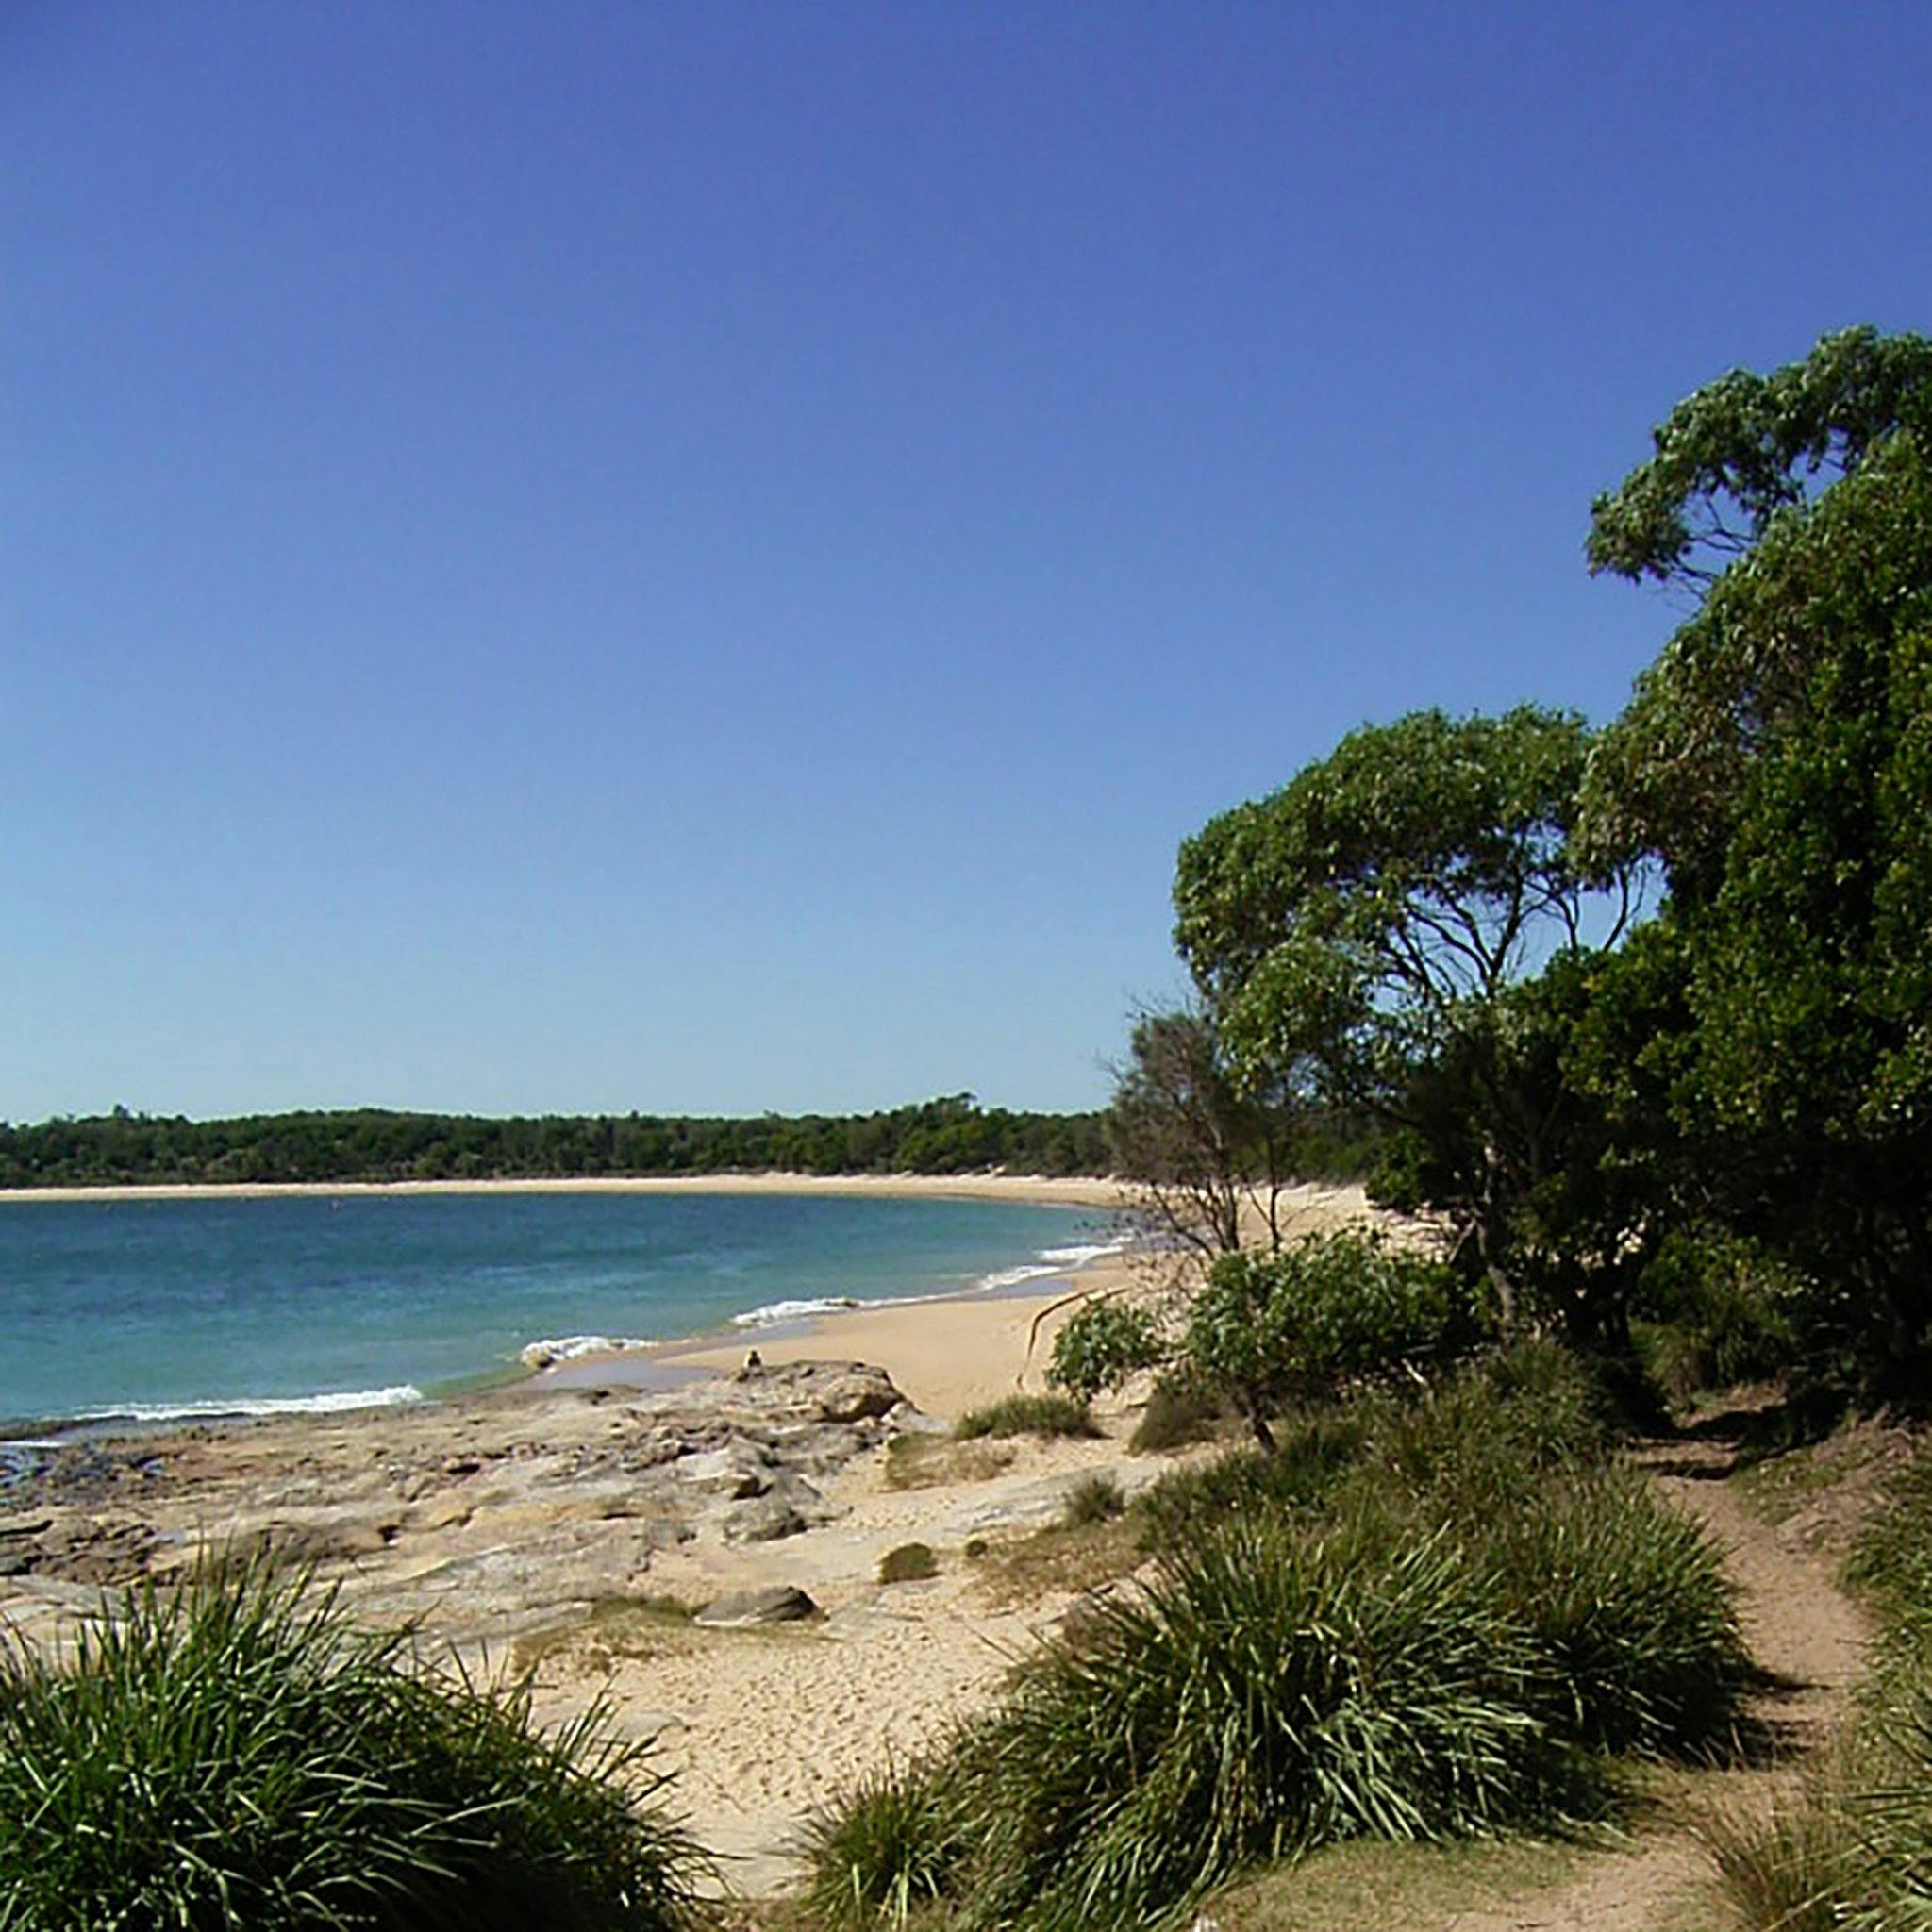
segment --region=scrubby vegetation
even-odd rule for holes
[[[959,1418],[955,1428],[956,1438],[963,1441],[988,1438],[1004,1439],[1025,1435],[1046,1438],[1091,1438],[1100,1434],[1085,1404],[1059,1396],[1013,1395],[980,1409],[971,1410]]]
[[[1283,1420],[1274,1453],[1247,1450],[1165,1477],[1133,1511],[1158,1567],[1144,1586],[1100,1599],[1019,1671],[1002,1706],[929,1758],[871,1785],[824,1821],[813,1845],[813,1897],[858,1924],[916,1891],[965,1926],[1135,1925],[1167,1918],[1244,1866],[1356,1836],[1438,1840],[1524,1824],[1547,1830],[1600,1810],[1616,1789],[1615,1753],[1699,1753],[1727,1739],[1746,1680],[1746,1662],[1717,1552],[1612,1459],[1601,1400],[1586,1371],[1559,1352],[1535,1347],[1409,1387],[1372,1389]]]
[[[0,1652],[0,1924],[42,1932],[161,1925],[274,1932],[276,1928],[575,1927],[587,1932],[653,1932],[689,1923],[693,1848],[662,1811],[663,1782],[638,1747],[612,1741],[597,1710],[549,1736],[537,1733],[523,1695],[481,1691],[424,1663],[400,1635],[369,1635],[351,1625],[335,1597],[259,1566],[215,1569],[176,1594],[145,1588],[117,1619],[82,1626],[68,1662],[16,1645]]]

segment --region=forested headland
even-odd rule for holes
[[[1108,1172],[1109,1160],[1102,1115],[1036,1113],[982,1107],[968,1093],[875,1112],[845,1116],[662,1117],[641,1114],[496,1118],[380,1110],[307,1111],[206,1121],[127,1112],[0,1127],[0,1188],[183,1184],[256,1184],[668,1176],[769,1171],[826,1175],[901,1173],[941,1174],[993,1169],[1054,1176]]]

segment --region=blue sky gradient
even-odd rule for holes
[[[0,1117],[375,1104],[470,1110],[844,1111],[966,1088],[1010,1106],[1094,1105],[1132,999],[1175,992],[1167,895],[1176,842],[1217,809],[1274,787],[1363,720],[1537,699],[1608,718],[1680,613],[1663,597],[1585,575],[1588,503],[1645,453],[1647,427],[1686,391],[1732,364],[1774,365],[1844,323],[1932,327],[1932,10],[1921,6],[940,5],[203,4],[0,8],[0,743],[8,834],[0,842]]]

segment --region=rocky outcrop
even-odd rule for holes
[[[758,1369],[671,1390],[526,1386],[465,1403],[185,1429],[138,1441],[78,1441],[43,1449],[10,1471],[0,1521],[0,1614],[10,1592],[50,1600],[68,1585],[113,1586],[180,1572],[212,1551],[261,1551],[313,1567],[379,1610],[425,1607],[444,1630],[485,1634],[531,1608],[591,1605],[631,1591],[658,1553],[685,1544],[747,1546],[780,1541],[841,1514],[824,1491],[839,1471],[919,1418],[880,1368],[832,1360]]]

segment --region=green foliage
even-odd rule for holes
[[[1547,926],[1574,942],[1585,891],[1565,852],[1589,738],[1580,719],[1524,706],[1500,718],[1452,719],[1435,710],[1357,731],[1272,797],[1224,813],[1182,845],[1174,890],[1177,945],[1216,1010],[1234,1060],[1252,1074],[1313,1059],[1327,1091],[1345,1100],[1382,1093],[1436,1037],[1457,1000],[1491,997],[1513,978]]]
[[[1675,1752],[1724,1739],[1739,1709],[1749,1664],[1739,1634],[1733,1593],[1715,1546],[1690,1520],[1662,1507],[1647,1479],[1633,1471],[1610,1471],[1549,1486],[1535,1507],[1498,1516],[1483,1546],[1499,1598],[1530,1631],[1556,1669],[1564,1707],[1552,1718],[1564,1734],[1593,1749]]]
[[[1765,375],[1735,369],[1679,404],[1654,432],[1655,454],[1612,491],[1596,498],[1587,553],[1591,572],[1705,582],[1765,535],[1777,516],[1805,503],[1809,480],[1823,472],[1850,473],[1906,421],[1924,421],[1932,391],[1932,341],[1915,335],[1884,336],[1865,325],[1824,336],[1806,359]]]
[[[916,1541],[897,1546],[886,1553],[879,1561],[877,1574],[880,1585],[891,1585],[908,1581],[923,1580],[937,1576],[939,1570],[938,1558],[929,1545]]]
[[[1148,1309],[1116,1299],[1088,1301],[1068,1319],[1056,1337],[1048,1370],[1048,1380],[1084,1404],[1102,1392],[1119,1390],[1134,1373],[1158,1365],[1166,1355],[1157,1321]]]
[[[907,1172],[957,1173],[995,1167],[1025,1174],[1096,1174],[1109,1172],[1110,1160],[1100,1114],[1048,1115],[983,1108],[966,1093],[863,1116],[732,1119],[659,1118],[641,1115],[492,1119],[369,1110],[294,1113],[203,1122],[126,1113],[0,1128],[0,1187],[144,1183],[258,1183],[604,1176],[764,1171],[841,1174]]]
[[[1155,1454],[1215,1439],[1226,1415],[1220,1395],[1184,1369],[1164,1374],[1155,1384],[1127,1446],[1133,1454]]]
[[[911,1765],[891,1765],[866,1778],[838,1802],[816,1812],[807,1824],[804,1849],[808,1870],[807,1901],[814,1922],[836,1932],[872,1932],[872,1927],[901,1927],[915,1909],[947,1897],[971,1847],[967,1824],[958,1797],[934,1761]]]
[[[1092,1438],[1101,1434],[1084,1404],[1062,1396],[1013,1395],[981,1409],[971,1410],[958,1420],[954,1432],[957,1440],[999,1439],[1020,1436]]]
[[[1080,1528],[1114,1520],[1125,1512],[1126,1501],[1117,1482],[1108,1475],[1094,1474],[1082,1478],[1069,1492],[1063,1517],[1064,1527]]]
[[[1680,1230],[1666,1241],[1645,1274],[1639,1292],[1639,1309],[1649,1324],[1641,1339],[1646,1366],[1666,1395],[1681,1403],[1703,1391],[1781,1376],[1800,1359],[1805,1284],[1761,1245],[1720,1228]]]
[[[1147,1587],[1101,1600],[1016,1674],[1004,1704],[962,1733],[920,1774],[925,1790],[946,1793],[920,1844],[946,1848],[919,1865],[961,1927],[1047,1928],[1144,1924],[1169,1918],[1241,1866],[1355,1836],[1435,1840],[1527,1823],[1541,1830],[1601,1806],[1610,1774],[1602,1751],[1694,1752],[1727,1735],[1742,1681],[1742,1648],[1714,1550],[1640,1480],[1608,1469],[1604,1399],[1590,1373],[1549,1343],[1529,1343],[1461,1367],[1424,1389],[1375,1389],[1294,1417],[1274,1455],[1243,1452],[1165,1476],[1132,1512],[1159,1564]]]
[[[212,1572],[175,1596],[143,1589],[115,1620],[80,1625],[71,1664],[17,1646],[0,1652],[0,1924],[46,1930],[171,1924],[195,1928],[468,1927],[662,1928],[687,1924],[695,1856],[688,1840],[649,1806],[664,1786],[638,1748],[611,1742],[598,1710],[547,1738],[533,1727],[526,1696],[481,1694],[424,1666],[397,1635],[367,1635],[351,1625],[335,1598],[258,1567]]]
[[[1493,1828],[1541,1806],[1551,1790],[1552,1752],[1533,1715],[1539,1661],[1521,1632],[1492,1610],[1470,1563],[1443,1539],[1388,1544],[1376,1525],[1304,1539],[1272,1525],[1239,1523],[1177,1557],[1146,1591],[1101,1603],[1084,1623],[1080,1641],[1050,1648],[1026,1669],[1009,1704],[975,1735],[972,1748],[989,1771],[977,1783],[975,1826],[985,1849],[971,1891],[974,1921],[1059,1927],[1140,1924],[1174,1910],[1241,1865],[1357,1834],[1426,1840]]]
[[[1772,1241],[1819,1290],[1807,1321],[1807,1353],[1886,1392],[1911,1392],[1932,1344],[1932,1204],[1922,1182],[1932,1157],[1932,962],[1924,941],[1932,913],[1932,343],[1863,332],[1825,340],[1810,361],[1764,378],[1729,378],[1683,406],[1720,449],[1768,449],[1768,482],[1736,485],[1751,513],[1743,548],[1654,665],[1593,757],[1585,801],[1585,840],[1596,853],[1656,852],[1669,867],[1671,942],[1682,961],[1685,1011],[1664,1100],[1674,1126],[1695,1146],[1713,1208],[1739,1231]],[[1790,451],[1837,450],[1845,473],[1809,500],[1775,480]],[[1770,427],[1736,428],[1757,383]],[[1633,503],[1656,483],[1639,473]]]
[[[1262,1423],[1292,1396],[1331,1392],[1349,1379],[1386,1374],[1407,1363],[1441,1359],[1468,1337],[1471,1314],[1448,1269],[1428,1257],[1395,1248],[1375,1235],[1344,1232],[1309,1238],[1274,1253],[1245,1251],[1218,1259],[1190,1312],[1185,1347],[1191,1371],[1228,1394],[1251,1419]]]

